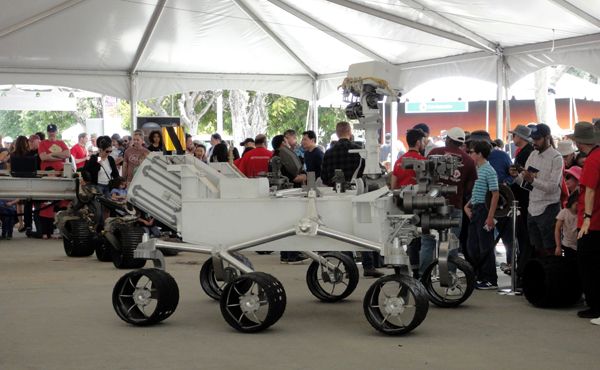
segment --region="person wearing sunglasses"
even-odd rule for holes
[[[108,136],[100,136],[97,140],[98,150],[99,150],[98,154],[93,154],[83,167],[84,178],[98,189],[98,191],[106,196],[110,196],[110,189],[109,184],[111,180],[115,180],[119,178],[119,174],[115,160],[111,155],[112,151],[112,139]]]

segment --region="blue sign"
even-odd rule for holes
[[[405,102],[405,113],[409,114],[414,113],[436,113],[459,112],[468,112],[468,101],[441,102],[432,101],[430,102]]]

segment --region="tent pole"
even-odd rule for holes
[[[317,136],[317,144],[319,140],[319,127],[318,100],[319,96],[318,91],[318,80],[313,80],[312,84],[313,88],[311,100],[309,101],[308,108],[307,117],[306,128],[314,131]]]
[[[397,142],[398,132],[398,112],[399,106],[398,99],[393,97],[390,105],[391,111],[391,126],[390,130],[391,134],[391,153],[390,166],[394,167],[393,166],[398,155],[399,149],[397,145],[394,144]]]
[[[137,74],[130,74],[130,96],[131,118],[131,135],[136,130],[137,116],[138,115],[137,108]]]
[[[486,100],[486,128],[485,128],[487,132],[491,131],[489,129],[489,100]]]
[[[572,95],[569,99],[569,126],[570,130],[573,130],[573,107],[573,98]]]
[[[496,137],[502,138],[503,126],[503,97],[504,73],[504,69],[503,56],[499,54],[497,61],[497,85],[496,108]]]

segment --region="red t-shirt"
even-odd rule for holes
[[[258,177],[261,173],[266,174],[268,171],[268,167],[269,161],[272,156],[272,151],[262,147],[258,147],[248,152],[245,156],[244,155],[241,159],[238,167],[240,171],[250,178],[254,177]]]
[[[51,140],[44,140],[39,143],[38,150],[40,157],[42,153],[48,154],[55,153],[60,153],[66,150],[68,151],[69,149],[63,141],[59,140],[49,141]],[[57,171],[62,171],[64,167],[64,160],[59,160],[55,161],[41,161],[41,170],[45,170],[49,167]]]
[[[45,202],[41,203],[41,206],[39,211],[39,215],[40,217],[49,218],[54,218],[55,216],[54,206],[51,201],[47,201],[49,202]]]
[[[87,149],[78,144],[76,144],[71,148],[70,152],[73,157],[77,160],[82,159],[87,157]],[[86,161],[82,161],[76,164],[76,168],[78,169],[83,167]]]
[[[415,150],[410,150],[403,155],[395,162],[393,170],[393,174],[397,179],[396,188],[403,186],[416,184],[416,175],[414,170],[410,169],[406,169],[402,168],[403,158],[413,158],[421,160],[427,159]]]
[[[457,194],[451,195],[449,197],[449,203],[458,209],[462,209],[465,194],[469,198],[470,198],[474,183],[477,178],[477,173],[474,161],[467,153],[459,148],[451,147],[443,147],[439,148],[435,148],[430,151],[429,156],[436,155],[453,155],[461,158],[463,166],[458,169],[452,178],[446,180],[441,178],[440,182],[445,184],[457,186]]]
[[[600,230],[600,147],[596,146],[588,155],[585,161],[580,179],[580,194],[578,200],[578,213],[577,228],[581,228],[583,221],[583,217],[585,210],[585,191],[587,187],[595,189],[595,194],[592,215],[590,222],[590,230]]]

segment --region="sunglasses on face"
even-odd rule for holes
[[[105,153],[112,153],[112,150],[105,150]]]

